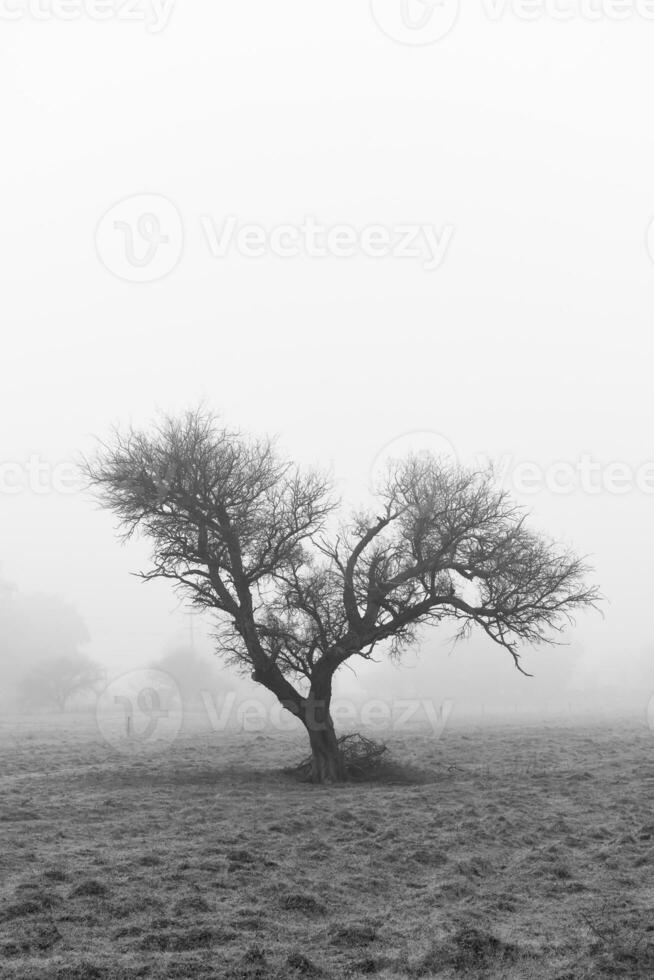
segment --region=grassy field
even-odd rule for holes
[[[654,737],[645,725],[616,724],[602,727],[448,727],[440,739],[421,731],[388,734],[388,742],[398,767],[383,781],[332,788],[304,786],[281,771],[304,754],[304,742],[291,735],[186,733],[160,753],[124,757],[100,739],[89,721],[77,718],[49,728],[3,726],[1,735],[0,868],[0,975],[4,978],[236,978],[363,977],[391,978],[468,977],[553,980],[654,976]]]

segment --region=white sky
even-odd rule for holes
[[[33,453],[56,464],[85,449],[115,421],[146,421],[157,408],[175,410],[204,398],[234,426],[280,434],[283,447],[299,460],[330,464],[346,491],[364,483],[371,463],[386,442],[416,430],[443,434],[465,459],[478,452],[525,461],[623,461],[635,468],[654,458],[650,388],[654,270],[645,242],[654,210],[654,130],[650,124],[654,71],[654,22],[636,13],[626,22],[577,16],[563,23],[546,14],[534,24],[510,13],[493,22],[480,2],[467,4],[450,35],[427,46],[399,44],[382,33],[364,1],[227,3],[178,0],[165,29],[153,34],[139,21],[0,19],[0,67],[3,198],[0,226],[3,350],[0,395],[0,458],[20,465]],[[0,561],[21,590],[54,592],[75,603],[87,622],[98,657],[123,660],[152,657],[185,622],[167,586],[142,586],[127,573],[139,567],[144,549],[116,545],[111,520],[81,495],[25,492],[0,495]],[[580,618],[574,638],[600,666],[650,644],[654,492],[588,493],[579,488],[565,495],[546,490],[524,497],[540,525],[594,557],[599,583],[610,601],[604,615]],[[202,215],[266,226],[301,223],[306,214],[327,225],[426,224],[455,231],[441,267],[427,272],[416,258],[211,257],[200,223]],[[183,218],[185,245],[178,265],[166,278],[150,283],[125,282],[106,270],[95,249],[96,226],[115,202],[143,193],[166,196]]]

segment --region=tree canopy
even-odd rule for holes
[[[152,565],[140,573],[143,579],[169,578],[194,605],[218,612],[220,650],[278,697],[307,727],[314,755],[316,779],[341,778],[329,708],[334,672],[351,657],[369,658],[383,644],[394,657],[417,640],[422,626],[451,623],[460,638],[476,626],[507,652],[521,671],[520,644],[552,643],[577,611],[596,604],[598,591],[586,581],[589,570],[584,560],[529,528],[525,514],[495,482],[491,472],[468,469],[426,454],[393,461],[377,490],[374,504],[347,517],[339,513],[329,480],[319,472],[303,471],[280,455],[271,439],[252,439],[223,426],[212,413],[199,409],[177,417],[165,417],[149,430],[116,431],[84,469],[102,501],[117,516],[124,539],[143,533],[152,544]]]

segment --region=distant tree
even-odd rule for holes
[[[64,712],[72,698],[80,694],[96,690],[105,678],[105,672],[102,667],[83,654],[72,656],[63,656],[41,662],[24,676],[19,687],[23,702],[33,705],[55,705]]]
[[[8,702],[12,699],[26,674],[30,673],[41,663],[59,658],[76,658],[81,655],[80,649],[88,642],[89,636],[85,623],[76,609],[56,596],[25,593],[13,587],[0,596],[0,689]]]
[[[577,611],[593,605],[599,596],[585,581],[588,569],[582,560],[527,528],[524,515],[495,484],[490,473],[464,469],[427,454],[392,463],[377,495],[376,509],[360,511],[338,529],[327,479],[314,472],[303,472],[279,457],[270,440],[252,440],[222,427],[212,414],[199,409],[179,417],[165,417],[149,431],[116,431],[84,470],[103,503],[118,517],[125,540],[140,532],[152,542],[152,567],[140,574],[144,580],[168,578],[196,605],[219,613],[221,647],[233,663],[245,669],[305,725],[311,745],[314,781],[340,781],[346,776],[330,711],[334,673],[353,656],[368,659],[381,643],[395,656],[416,640],[420,626],[452,622],[461,638],[476,626],[507,651],[520,671],[518,643],[549,643]]]
[[[198,708],[201,704],[201,696],[203,692],[211,692],[217,685],[219,681],[219,674],[215,666],[215,658],[211,659],[197,652],[190,644],[179,644],[169,649],[162,657],[152,662],[151,667],[165,672],[174,678],[179,688],[183,700],[186,705],[194,705]]]

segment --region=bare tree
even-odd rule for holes
[[[20,692],[23,702],[35,705],[55,704],[63,713],[74,696],[96,690],[106,677],[104,669],[84,654],[77,654],[42,661],[22,678],[20,685]]]
[[[417,639],[420,626],[451,621],[462,638],[476,625],[508,652],[521,671],[518,643],[552,642],[576,611],[595,604],[598,592],[585,584],[587,569],[583,561],[527,528],[524,513],[494,484],[491,474],[458,468],[432,456],[414,456],[393,464],[379,489],[376,510],[359,512],[346,524],[338,526],[328,481],[318,473],[301,471],[280,458],[269,440],[255,441],[222,427],[212,414],[198,409],[178,418],[166,417],[150,431],[116,431],[84,469],[104,505],[116,514],[125,540],[140,532],[152,541],[153,566],[140,574],[143,579],[170,578],[195,605],[219,612],[219,644],[233,663],[245,669],[303,723],[309,735],[315,782],[343,780],[345,773],[330,712],[333,675],[351,657],[369,658],[380,643],[396,656]]]
[[[25,593],[12,586],[3,594],[0,585],[0,690],[9,703],[17,696],[25,693],[25,679],[29,677],[36,678],[37,669],[40,665],[64,659],[70,662],[77,662],[84,656],[81,649],[90,639],[86,624],[76,609],[55,595]]]

